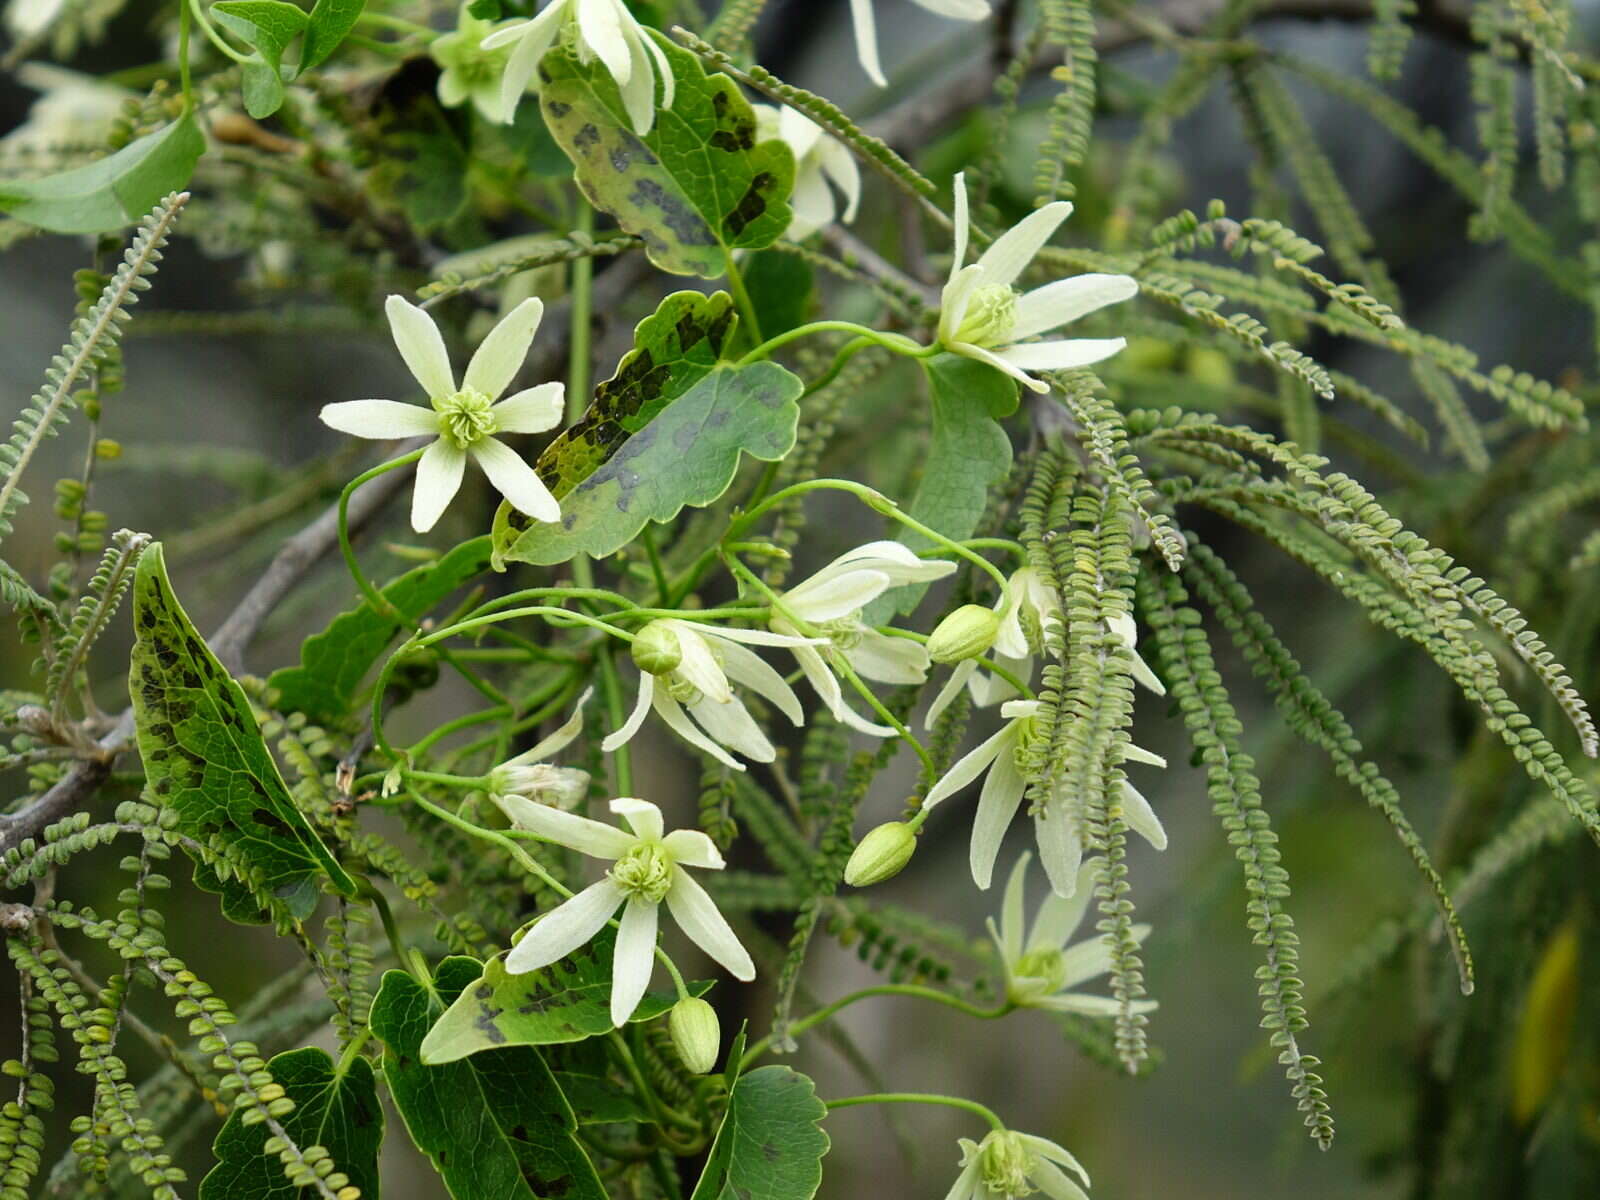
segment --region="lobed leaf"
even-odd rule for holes
[[[246,110],[252,118],[262,119],[275,113],[282,105],[285,95],[285,75],[292,79],[296,71],[282,67],[282,57],[289,44],[307,29],[308,17],[304,10],[284,0],[219,0],[210,11],[217,22],[255,51],[242,66],[242,93]]]
[[[821,1160],[829,1148],[829,1137],[818,1124],[828,1114],[810,1078],[784,1066],[766,1066],[741,1076],[731,1090],[727,1112],[690,1200],[806,1200],[815,1195],[822,1178]]]

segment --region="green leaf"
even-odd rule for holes
[[[470,166],[466,135],[471,121],[465,112],[449,113],[438,104],[436,89],[440,68],[426,57],[408,61],[386,80],[373,106],[373,120],[362,141],[375,165],[367,173],[367,186],[381,207],[399,210],[418,231],[426,233],[438,229],[458,217],[466,207]]]
[[[829,1148],[829,1137],[817,1124],[828,1114],[825,1106],[816,1096],[813,1080],[785,1066],[765,1066],[740,1077],[732,1089],[726,1114],[691,1200],[806,1200],[815,1195],[822,1178],[821,1160]]]
[[[299,71],[303,72],[322,63],[338,48],[364,10],[366,0],[317,0],[309,19]]]
[[[764,337],[770,338],[798,327],[809,319],[814,287],[814,271],[808,261],[796,255],[777,250],[768,250],[751,255],[743,264],[743,278]]]
[[[176,814],[178,832],[222,850],[238,871],[247,872],[255,893],[269,892],[288,915],[301,920],[316,906],[319,880],[325,875],[342,895],[355,896],[355,884],[329,852],[295,804],[264,741],[244,692],[210,652],[172,592],[159,542],[151,544],[141,556],[135,579],[133,613],[136,637],[131,656],[129,682],[149,797]],[[237,880],[222,881],[196,863],[196,883],[224,895],[224,913],[239,921],[263,919],[250,890]]]
[[[720,73],[708,77],[696,56],[649,31],[670,62],[677,86],[673,108],[658,112],[655,125],[642,139],[631,130],[616,84],[598,58],[586,65],[566,47],[553,50],[541,62],[540,101],[550,130],[574,164],[579,185],[592,203],[614,216],[623,229],[643,239],[651,262],[666,272],[714,277],[724,274],[731,249],[765,247],[780,238],[792,218],[789,202],[795,170],[792,152],[777,138],[758,142],[754,112],[733,81]]]
[[[539,1052],[531,1047],[513,1047],[485,1052],[462,1061],[435,1066],[424,1065],[420,1053],[424,1035],[437,1018],[478,975],[482,965],[470,958],[450,957],[439,963],[432,992],[401,970],[386,971],[371,1009],[370,1026],[385,1045],[384,1076],[393,1100],[415,1144],[433,1161],[454,1200],[606,1200],[606,1192],[576,1136],[577,1120]]]
[[[302,1149],[319,1145],[328,1151],[336,1173],[347,1176],[347,1184],[329,1184],[336,1193],[346,1186],[359,1187],[362,1200],[379,1200],[380,1186],[377,1158],[383,1135],[384,1119],[370,1062],[358,1056],[351,1060],[342,1076],[328,1054],[319,1048],[307,1047],[280,1053],[268,1062],[270,1074],[296,1106],[280,1120],[285,1132]],[[307,1200],[315,1191],[289,1182],[277,1155],[264,1150],[270,1132],[265,1123],[246,1125],[241,1118],[247,1109],[235,1108],[215,1138],[213,1149],[218,1161],[199,1184],[198,1200]]]
[[[210,9],[216,22],[255,51],[242,66],[242,92],[246,110],[252,118],[261,119],[273,115],[283,103],[285,77],[293,79],[295,72],[284,68],[281,59],[289,44],[307,28],[308,15],[296,5],[279,0],[220,0]]]
[[[638,1099],[611,1081],[594,1075],[554,1070],[553,1075],[572,1108],[578,1124],[655,1124],[655,1119]]]
[[[325,631],[311,636],[301,645],[300,666],[280,669],[272,674],[267,683],[278,691],[278,707],[284,711],[299,711],[323,725],[339,725],[348,718],[362,682],[376,661],[402,627],[401,622],[365,603],[337,616]],[[382,589],[381,596],[410,621],[416,620],[489,565],[489,538],[485,536],[461,544],[439,559],[408,571]]]
[[[34,180],[6,180],[0,183],[0,211],[29,224],[58,233],[85,233],[109,231],[140,220],[167,194],[187,186],[197,161],[207,144],[192,115],[186,114],[172,124],[132,142],[115,153],[86,165]]]

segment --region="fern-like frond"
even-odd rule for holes
[[[66,719],[69,704],[90,650],[112,620],[133,580],[134,568],[139,556],[151,540],[149,535],[124,529],[115,533],[63,632],[56,642],[46,678],[45,692],[57,721]]]

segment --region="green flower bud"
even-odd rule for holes
[[[674,1006],[669,1017],[669,1034],[676,1050],[686,1068],[694,1074],[706,1074],[715,1067],[720,1051],[720,1025],[715,1010],[704,999],[685,997]]]
[[[845,882],[852,887],[865,887],[883,882],[897,875],[911,859],[916,847],[916,830],[906,822],[890,822],[881,825],[868,832],[857,845],[846,866],[844,876]]]
[[[983,655],[992,647],[1001,623],[1000,615],[990,608],[973,603],[960,607],[946,617],[934,630],[926,646],[930,658],[937,663],[952,664]]]
[[[631,657],[640,670],[656,676],[665,675],[675,670],[681,663],[682,655],[677,635],[670,627],[659,621],[652,621],[639,632],[631,646]]]

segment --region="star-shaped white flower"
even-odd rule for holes
[[[591,776],[586,770],[555,766],[545,761],[571,743],[581,731],[583,724],[583,710],[593,690],[585,690],[578,700],[574,713],[559,729],[530,748],[493,769],[489,774],[488,792],[492,801],[514,822],[532,805],[552,806],[564,810],[572,810],[587,796]]]
[[[1042,705],[1037,701],[1014,700],[1002,704],[1001,713],[1007,724],[959,760],[931,787],[921,807],[930,808],[967,787],[987,772],[974,820],[969,851],[969,866],[977,887],[987,890],[1002,841],[1028,789],[1024,767]],[[1057,893],[1071,897],[1084,853],[1076,816],[1068,812],[1061,797],[1054,797],[1035,814],[1035,827],[1041,859]],[[1123,821],[1158,849],[1167,845],[1165,832],[1147,800],[1125,780],[1121,785]],[[1166,766],[1163,759],[1130,744],[1124,748],[1124,760]]]
[[[922,559],[902,543],[884,540],[869,543],[843,554],[779,597],[784,609],[828,639],[830,644],[820,648],[803,640],[792,648],[801,670],[836,719],[858,731],[884,737],[895,735],[894,729],[867,721],[844,702],[841,685],[828,666],[827,658],[842,658],[860,677],[890,684],[919,684],[925,681],[930,660],[924,647],[912,640],[888,636],[866,626],[860,619],[861,609],[893,586],[937,580],[956,571],[954,562]],[[798,636],[799,630],[781,614],[770,621],[770,627],[779,634]]]
[[[963,174],[955,176],[954,251],[950,275],[942,293],[938,340],[946,350],[981,361],[1006,373],[1040,394],[1050,387],[1027,373],[1034,370],[1065,370],[1091,365],[1115,354],[1125,346],[1126,338],[1026,341],[1109,305],[1136,295],[1138,283],[1130,276],[1088,273],[1052,282],[1022,295],[1013,285],[1073,209],[1071,202],[1059,201],[1040,207],[994,241],[977,262],[964,266],[969,234],[969,208]]]
[[[484,48],[483,43],[493,30],[495,23],[474,17],[470,11],[470,0],[461,4],[456,30],[435,39],[429,46],[429,55],[441,69],[436,91],[439,101],[444,107],[457,107],[470,100],[484,120],[497,123],[504,120],[502,81],[511,52],[503,47],[498,50]]]
[[[852,222],[857,214],[861,192],[861,178],[858,164],[849,149],[796,109],[756,104],[755,109],[761,139],[778,138],[790,147],[796,160],[795,184],[789,201],[794,215],[785,236],[798,242],[837,220]],[[844,200],[842,216],[835,189]]]
[[[1068,990],[1111,971],[1110,951],[1103,937],[1095,936],[1069,946],[1068,942],[1082,920],[1093,897],[1093,880],[1098,860],[1086,860],[1078,871],[1077,885],[1071,897],[1063,897],[1051,891],[1041,903],[1030,929],[1024,919],[1026,874],[1032,855],[1026,852],[1019,857],[1006,885],[998,930],[992,917],[987,920],[988,931],[998,947],[1005,973],[1007,1001],[1016,1006],[1098,1017],[1114,1015],[1120,1011],[1120,1002],[1113,998]],[[1132,926],[1134,940],[1141,943],[1152,928],[1147,923]],[[1158,1006],[1153,1000],[1133,1001],[1134,1012],[1150,1012]]]
[[[376,398],[325,405],[320,418],[336,430],[360,437],[385,440],[425,436],[437,437],[420,458],[411,512],[412,527],[419,533],[431,530],[460,487],[467,459],[472,458],[512,505],[538,521],[550,523],[560,520],[560,506],[527,461],[492,435],[499,433],[536,433],[551,429],[562,419],[564,385],[553,381],[499,399],[521,368],[543,315],[543,302],[536,297],[523,301],[497,324],[478,347],[458,388],[441,333],[428,314],[399,296],[391,294],[385,305],[394,341],[409,369],[430,399],[431,408]]]
[[[610,810],[622,816],[633,832],[543,805],[531,805],[518,815],[516,825],[552,842],[612,863],[603,879],[572,896],[533,925],[506,957],[505,968],[511,975],[529,972],[556,962],[589,941],[623,907],[614,951],[611,1008],[612,1022],[620,1027],[629,1019],[649,985],[657,937],[659,904],[663,903],[686,935],[741,982],[755,979],[754,963],[708,894],[684,868],[722,869],[726,864],[710,839],[699,830],[677,830],[665,835],[662,815],[656,805],[633,797],[612,800]]]
[[[879,56],[873,0],[851,0],[851,9],[860,62],[867,75],[879,87],[887,86]],[[991,12],[989,0],[912,0],[921,7],[940,15],[962,20],[977,21],[985,19]]]
[[[1057,1143],[1037,1136],[1006,1130],[993,1130],[979,1144],[964,1138],[960,1139],[962,1171],[944,1200],[1019,1200],[1038,1191],[1053,1200],[1088,1200],[1085,1190],[1090,1184],[1089,1177],[1075,1157]],[[1082,1180],[1082,1186],[1067,1174],[1068,1170]]]
[[[778,672],[741,643],[797,648],[807,645],[806,638],[672,619],[652,621],[641,634],[672,648],[660,660],[664,669],[656,669],[656,662],[636,651],[635,660],[640,667],[640,688],[634,709],[625,723],[602,742],[602,749],[609,753],[632,739],[651,709],[681,738],[737,771],[746,769],[724,747],[758,763],[775,761],[776,749],[730,686],[736,682],[761,695],[799,727],[805,717],[797,696]]]
[[[656,85],[658,74],[662,85],[661,109],[673,107],[676,82],[664,52],[621,0],[553,0],[535,17],[498,30],[483,40],[482,48],[489,51],[516,42],[501,83],[501,106],[505,121],[512,121],[521,99],[536,76],[538,64],[560,36],[568,20],[576,29],[578,54],[585,64],[599,57],[617,85],[633,130],[642,137],[652,129],[656,110]]]

